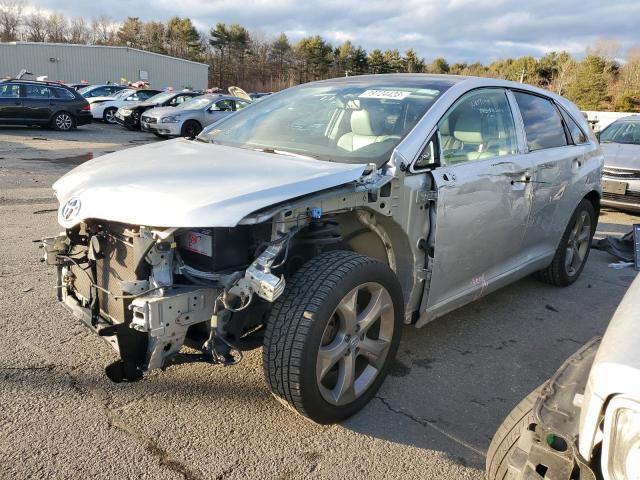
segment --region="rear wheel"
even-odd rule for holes
[[[106,109],[105,109],[103,113],[103,120],[107,123],[111,124],[116,123],[115,115],[118,108],[110,107]]]
[[[589,255],[592,239],[596,229],[597,219],[593,205],[588,199],[583,199],[574,212],[567,226],[552,262],[547,268],[536,273],[535,277],[544,282],[558,286],[567,286],[575,282],[584,268]]]
[[[67,131],[72,129],[75,125],[75,121],[72,115],[66,112],[59,112],[53,117],[52,121],[52,125],[54,129],[61,131]]]
[[[335,251],[322,254],[303,265],[290,280],[284,294],[274,303],[267,325],[263,358],[265,376],[276,398],[299,413],[319,423],[325,424],[338,422],[356,413],[370,400],[382,383],[397,351],[402,327],[404,302],[399,282],[389,267],[376,260],[352,252]]]
[[[200,133],[202,129],[199,123],[195,121],[191,120],[187,120],[183,125],[181,129],[181,137],[194,138]]]

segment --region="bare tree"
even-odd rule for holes
[[[43,12],[39,10],[33,11],[33,13],[26,17],[24,24],[24,31],[26,40],[33,42],[46,42],[47,29],[46,26],[47,22],[47,18]]]
[[[90,43],[91,39],[91,32],[87,23],[86,19],[82,17],[76,17],[71,20],[69,27],[69,42],[75,44],[86,44]]]
[[[18,39],[19,27],[21,26],[23,19],[24,6],[25,6],[24,0],[0,0],[0,41],[5,42],[14,41]]]
[[[48,41],[54,43],[66,43],[69,28],[67,18],[61,14],[55,13],[49,16],[46,24],[47,38]]]
[[[111,17],[103,15],[91,21],[92,23],[92,28],[94,37],[93,42],[100,45],[114,45],[116,42],[116,35],[117,29]]]

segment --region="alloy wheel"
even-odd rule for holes
[[[343,405],[351,403],[363,394],[379,375],[383,367],[392,342],[394,330],[394,311],[392,299],[387,289],[377,283],[365,283],[351,290],[339,303],[325,328],[316,360],[316,380],[321,395],[329,403],[335,405]]]
[[[61,113],[56,116],[55,123],[57,129],[62,130],[68,130],[72,127],[73,123],[73,121],[70,115],[65,113]]]
[[[114,123],[116,122],[115,117],[115,113],[117,112],[113,109],[107,109],[104,114],[105,118],[105,120],[109,123]]]
[[[591,232],[591,218],[587,211],[582,210],[579,214],[569,236],[565,256],[565,265],[566,271],[569,276],[574,276],[580,270],[590,246]]]

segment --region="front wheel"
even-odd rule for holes
[[[552,262],[546,269],[536,272],[535,277],[544,282],[558,286],[568,286],[575,282],[584,268],[589,255],[592,239],[595,233],[597,221],[596,213],[592,203],[588,199],[583,199],[574,212],[564,233]]]
[[[303,265],[290,280],[284,293],[274,304],[267,323],[263,356],[265,377],[276,398],[299,413],[318,423],[325,424],[338,422],[356,413],[371,399],[382,383],[398,348],[403,320],[404,301],[400,285],[394,272],[386,265],[369,257],[346,251],[335,251],[322,254]]]
[[[536,402],[539,397],[543,387],[543,385],[532,392],[519,403],[510,413],[496,432],[492,440],[486,456],[486,474],[487,480],[515,480],[514,473],[509,471],[509,460],[515,450],[523,431],[531,428],[535,421],[535,414],[533,410]]]
[[[190,139],[194,138],[201,132],[202,128],[198,122],[191,120],[187,120],[183,125],[181,129],[181,136],[186,137]]]

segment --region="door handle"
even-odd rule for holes
[[[527,174],[523,177],[524,178],[511,180],[511,185],[518,184],[527,184],[532,183],[530,175]]]

